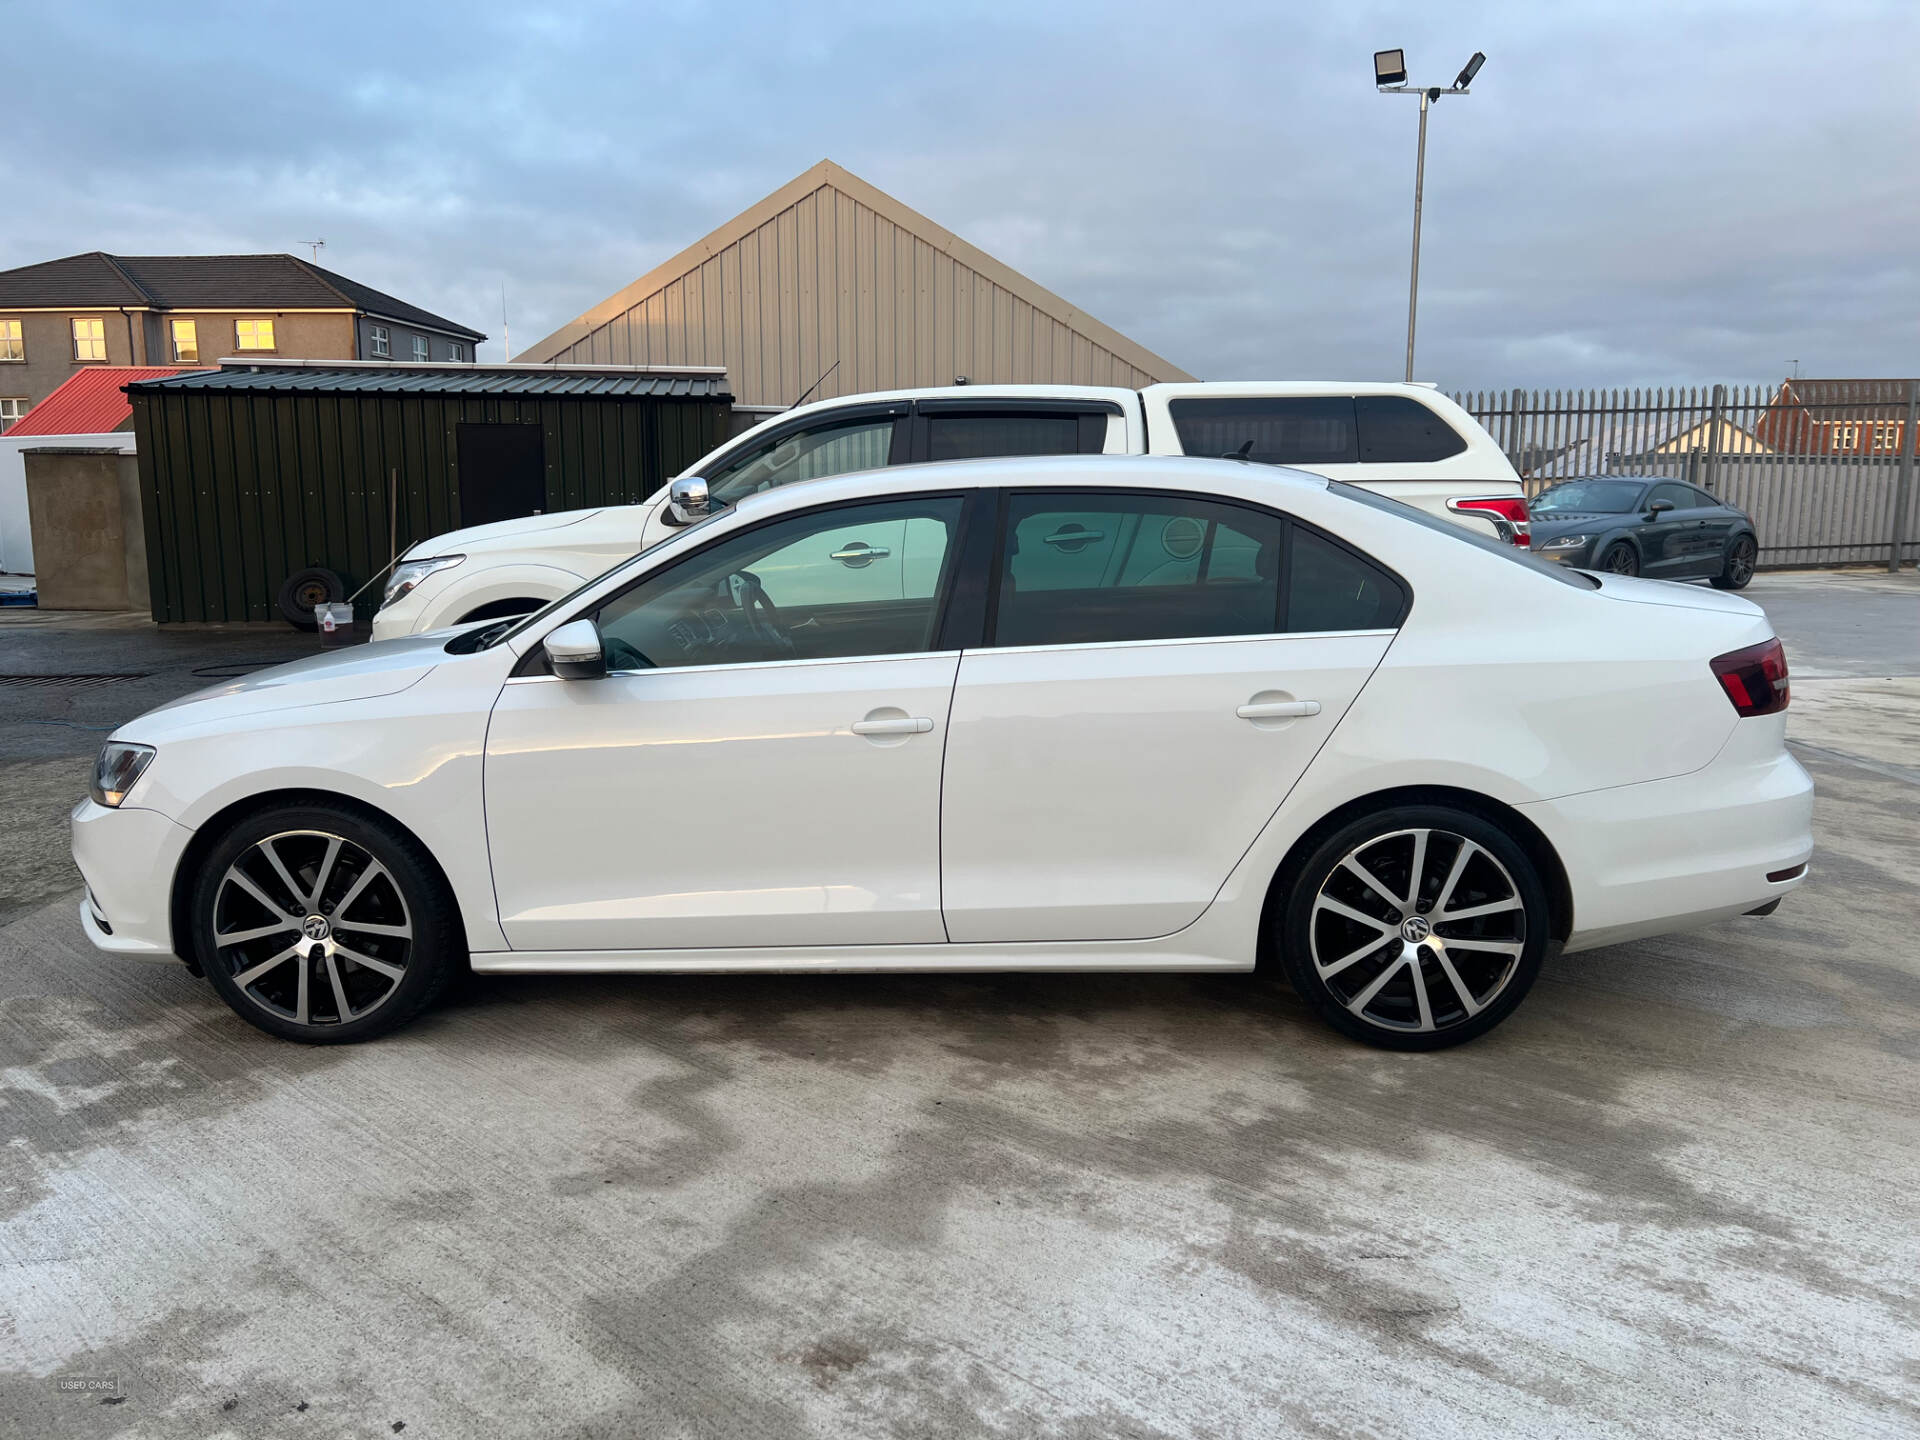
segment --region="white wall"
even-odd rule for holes
[[[33,574],[34,567],[22,452],[28,449],[77,445],[92,448],[118,449],[122,453],[135,453],[134,435],[129,431],[103,434],[55,436],[31,435],[22,436],[0,435],[0,574]]]

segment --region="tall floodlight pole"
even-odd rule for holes
[[[1376,88],[1380,93],[1413,94],[1419,97],[1419,120],[1414,201],[1405,380],[1413,382],[1426,140],[1429,106],[1443,95],[1467,95],[1471,82],[1485,62],[1485,53],[1475,51],[1450,88],[1408,86],[1403,50],[1384,50],[1374,54]]]

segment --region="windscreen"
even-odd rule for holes
[[[1589,479],[1564,482],[1544,490],[1530,505],[1532,513],[1625,513],[1633,510],[1645,482],[1634,480]]]

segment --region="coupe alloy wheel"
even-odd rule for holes
[[[1602,568],[1607,572],[1625,576],[1633,576],[1638,574],[1639,568],[1638,560],[1633,550],[1626,544],[1615,544],[1602,559]]]
[[[1396,830],[1365,841],[1338,861],[1315,895],[1308,923],[1314,970],[1332,998],[1363,1023],[1384,1029],[1425,1035],[1473,1021],[1508,988],[1526,947],[1526,909],[1512,874],[1489,850],[1467,837],[1441,829]]]
[[[216,891],[212,920],[215,960],[247,999],[275,1016],[302,1025],[339,1025],[362,1019],[385,1005],[399,988],[414,950],[414,928],[406,901],[391,872],[363,847],[339,835],[317,830],[290,830],[263,837],[240,854],[226,870]]]

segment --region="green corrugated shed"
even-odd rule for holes
[[[588,367],[281,363],[241,365],[130,385],[143,500],[153,617],[160,622],[277,620],[277,594],[287,575],[314,565],[337,571],[351,593],[387,566],[391,550],[463,525],[459,447],[461,425],[527,425],[541,431],[547,512],[639,501],[728,437],[731,398],[724,371]],[[380,597],[372,586],[357,604],[364,617]]]

